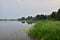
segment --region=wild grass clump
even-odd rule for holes
[[[33,26],[34,27],[30,29],[28,35],[29,33],[29,36],[35,40],[60,40],[60,21],[41,21],[37,23]]]

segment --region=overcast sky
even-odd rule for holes
[[[45,15],[51,14],[52,11],[57,11],[60,7],[60,0],[0,0],[0,18],[17,18],[21,17],[34,16],[38,14],[47,14]]]

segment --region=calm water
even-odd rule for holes
[[[12,21],[0,21],[0,40],[31,40],[26,33],[26,29],[27,31],[33,24],[21,23],[22,22]]]

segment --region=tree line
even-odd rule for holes
[[[36,21],[41,20],[53,20],[60,21],[60,9],[56,12],[54,11],[49,15],[40,14],[42,15],[36,15],[35,17],[29,16],[26,18],[24,17],[16,19],[19,21],[26,20],[32,20]]]
[[[60,10],[59,8],[58,12],[52,12],[51,16],[50,14],[51,19],[55,20],[60,21]]]

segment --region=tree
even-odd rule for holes
[[[17,21],[21,21],[25,20],[25,17],[21,17],[23,18],[18,18]]]
[[[25,19],[28,20],[32,20],[34,18],[31,16],[29,16]]]
[[[60,20],[60,8],[57,13],[57,20]]]
[[[33,19],[37,20],[40,20],[41,19],[40,15],[35,15],[37,16]]]
[[[51,19],[56,20],[56,15],[57,13],[56,12],[52,12],[52,14],[50,16]]]
[[[21,20],[25,20],[25,17],[22,17]]]
[[[44,14],[40,15],[41,18],[39,19],[43,20],[47,19],[47,15],[42,15]]]
[[[18,18],[17,21],[21,21],[21,18]]]
[[[34,18],[37,20],[43,20],[47,19],[47,16],[42,14],[43,15],[38,15]]]

